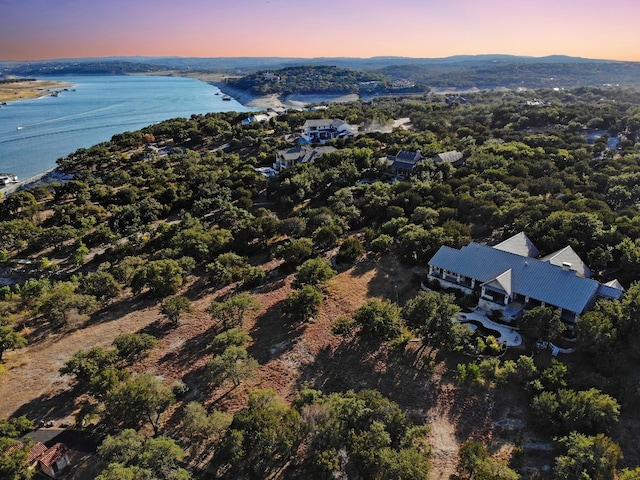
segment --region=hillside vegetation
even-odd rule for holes
[[[638,478],[640,319],[640,92],[632,89],[584,87],[386,99],[334,105],[320,114],[365,127],[410,117],[412,128],[330,141],[338,150],[266,178],[255,167],[272,165],[277,151],[290,148],[302,124],[320,113],[290,111],[262,123],[241,124],[246,114],[218,113],[168,120],[73,153],[58,161],[60,170],[74,175],[72,181],[17,191],[0,202],[0,259],[6,286],[0,287],[0,349],[4,424],[0,473],[16,470],[27,479],[23,449],[8,450],[15,437],[40,418],[71,419],[73,432],[89,432],[99,445],[91,464],[97,479],[279,478],[472,479]],[[599,301],[577,324],[574,337],[576,353],[552,358],[547,351],[536,353],[536,341],[563,331],[550,308],[537,310],[521,324],[525,345],[506,350],[488,336],[448,321],[458,312],[474,306],[476,298],[420,289],[428,260],[443,245],[459,248],[473,240],[493,244],[523,230],[545,255],[570,244],[602,282],[617,277],[627,289],[622,300]],[[393,178],[382,159],[401,150],[418,151],[426,158],[456,149],[467,159],[462,167],[422,162],[405,178]]]

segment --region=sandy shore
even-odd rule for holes
[[[0,102],[10,102],[37,98],[49,95],[54,91],[74,86],[72,83],[46,80],[34,80],[32,81],[27,81],[0,83]]]
[[[55,168],[44,172],[40,173],[17,183],[13,183],[2,187],[0,187],[0,193],[6,196],[15,192],[16,191],[54,183],[63,183],[74,177]]]

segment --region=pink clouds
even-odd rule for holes
[[[597,58],[640,60],[636,23],[640,16],[640,5],[630,0],[613,0],[606,6],[585,0],[579,4],[547,0],[511,2],[505,0],[436,2],[431,0],[368,1],[360,0],[327,1],[315,3],[288,0],[253,0],[214,2],[202,0],[115,0],[99,3],[94,0],[28,0],[18,1],[0,0],[0,59],[27,59],[119,55],[234,56],[284,56],[311,57],[395,55],[417,57],[440,57],[459,54],[500,53],[538,56],[560,54]]]

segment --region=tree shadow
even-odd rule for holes
[[[61,420],[73,414],[77,407],[75,401],[79,393],[74,389],[67,389],[55,394],[42,394],[19,407],[13,414],[14,417],[24,415],[35,422],[42,420]]]
[[[125,299],[107,304],[92,314],[90,318],[84,323],[83,328],[120,319],[128,313],[136,311],[141,311],[157,304],[158,299],[154,298],[147,294],[123,298]]]
[[[280,303],[274,305],[257,318],[253,327],[249,332],[254,341],[252,345],[247,349],[249,354],[261,364],[263,364],[277,357],[282,355],[293,347],[295,340],[303,334],[306,327],[304,324],[297,323],[293,323],[283,314]]]
[[[408,415],[412,421],[419,424],[424,422],[426,410],[435,404],[436,398],[435,394],[436,385],[428,372],[412,367],[414,362],[413,353],[405,350],[401,347],[394,349],[354,337],[342,340],[338,347],[326,347],[319,352],[314,363],[306,366],[299,376],[298,389],[305,386],[320,390],[325,393],[342,392],[349,390],[359,391],[365,389],[375,389],[399,405]]]

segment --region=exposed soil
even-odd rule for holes
[[[69,378],[59,376],[58,369],[78,350],[97,345],[109,346],[118,334],[134,332],[151,333],[159,339],[159,344],[148,357],[133,367],[136,372],[147,371],[163,377],[168,385],[180,379],[190,388],[186,398],[169,412],[165,427],[169,433],[179,433],[180,406],[193,399],[208,406],[233,412],[245,406],[249,391],[258,388],[273,388],[284,400],[291,400],[296,391],[305,384],[326,392],[375,388],[402,406],[414,423],[429,426],[432,446],[432,479],[445,479],[455,472],[459,444],[469,438],[477,438],[492,443],[495,426],[504,409],[496,407],[492,391],[480,393],[461,390],[453,384],[449,366],[439,362],[432,374],[415,367],[417,342],[410,342],[404,353],[390,351],[389,347],[360,342],[356,337],[346,339],[331,333],[331,322],[340,316],[349,315],[372,296],[393,299],[402,304],[417,292],[422,269],[405,267],[388,258],[379,261],[367,260],[340,272],[326,287],[323,308],[318,318],[308,324],[292,325],[281,313],[281,303],[291,291],[291,276],[279,276],[251,292],[261,304],[261,310],[246,317],[244,327],[254,339],[248,351],[261,365],[254,378],[233,389],[228,387],[212,390],[203,379],[203,370],[210,356],[205,349],[217,332],[217,325],[205,311],[211,301],[233,293],[232,286],[216,291],[202,280],[193,281],[184,293],[193,301],[194,312],[184,316],[179,327],[171,328],[159,313],[157,301],[149,299],[138,300],[127,297],[87,319],[75,319],[79,330],[44,334],[33,329],[28,348],[6,354],[8,373],[0,379],[0,415],[26,414],[31,418],[72,419],[75,406]],[[269,271],[279,266],[275,261],[263,266]]]

